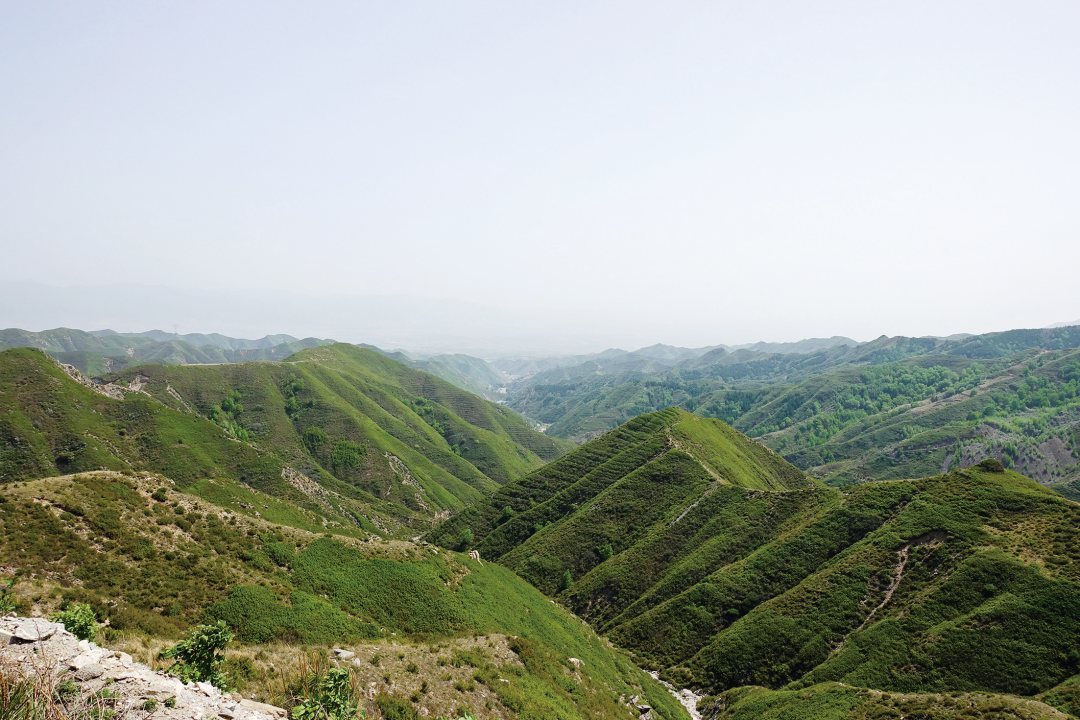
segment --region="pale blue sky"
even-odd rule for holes
[[[1080,317],[1076,280],[1080,257],[1080,4],[1073,2],[489,2],[94,2],[0,2],[0,276],[63,285],[121,282],[309,294],[415,295],[524,308],[579,336],[594,330],[687,346],[829,335],[942,334],[1037,326]],[[364,340],[362,322],[342,317],[340,339]]]

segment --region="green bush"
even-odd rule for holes
[[[223,620],[214,625],[200,625],[190,630],[186,639],[161,653],[163,657],[177,659],[169,671],[175,673],[185,682],[211,682],[214,686],[224,689],[228,688],[228,678],[219,668],[224,659],[223,650],[234,637]]]
[[[318,427],[313,426],[306,429],[302,436],[302,441],[304,445],[313,456],[325,445],[330,441],[325,431]]]
[[[350,720],[356,716],[358,706],[351,686],[349,672],[345,669],[328,669],[322,674],[312,673],[304,680],[301,700],[292,710],[292,717],[296,720]]]
[[[54,622],[62,623],[68,631],[81,640],[93,640],[97,634],[98,626],[94,612],[90,606],[76,604],[67,610],[53,614],[50,619]]]
[[[335,472],[352,469],[358,467],[366,453],[366,446],[347,440],[340,440],[335,443],[330,456],[331,464]]]
[[[419,713],[410,705],[405,701],[392,696],[383,694],[376,697],[375,701],[386,720],[421,720]]]
[[[16,576],[5,581],[3,585],[0,585],[0,615],[4,615],[16,611],[16,603],[11,594],[12,590],[18,579]]]

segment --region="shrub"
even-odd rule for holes
[[[351,469],[359,466],[363,458],[366,454],[366,447],[362,445],[346,440],[339,440],[334,445],[330,458],[332,466],[335,472]]]
[[[97,633],[98,627],[95,614],[89,605],[76,604],[66,611],[56,613],[49,618],[54,622],[62,623],[68,631],[73,634],[80,640],[93,640]]]
[[[418,712],[410,705],[404,701],[388,695],[383,694],[376,697],[375,701],[386,720],[421,720]]]
[[[302,441],[304,445],[312,455],[315,455],[321,447],[328,443],[329,439],[325,431],[318,427],[312,426],[305,430],[302,437]]]
[[[16,576],[7,580],[0,588],[0,615],[4,615],[16,611],[16,604],[11,595],[11,592],[18,579]]]
[[[302,700],[292,710],[292,715],[295,720],[347,720],[355,717],[357,713],[357,704],[354,700],[350,681],[349,671],[345,669],[328,669],[324,674],[312,673],[305,679]]]
[[[567,569],[562,576],[560,582],[559,587],[559,591],[565,591],[571,586],[573,582],[571,573],[569,569]]]
[[[165,488],[157,488],[151,496],[155,501],[163,503],[167,501],[167,496]]]
[[[177,659],[169,671],[175,673],[185,682],[210,682],[217,687],[227,689],[227,676],[218,668],[224,659],[223,650],[234,637],[222,619],[215,625],[200,625],[190,630],[187,638],[162,653],[163,657]]]

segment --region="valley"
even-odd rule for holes
[[[1080,552],[1080,505],[1073,503],[1079,357],[1066,328],[1029,337],[804,343],[798,353],[716,347],[697,354],[655,346],[637,360],[614,352],[512,379],[512,370],[463,355],[416,360],[400,352],[333,342],[299,349],[280,359],[212,364],[142,364],[91,377],[36,348],[17,347],[0,352],[0,565],[13,581],[8,599],[20,616],[46,616],[70,605],[92,607],[104,642],[165,671],[159,651],[198,625],[224,621],[234,637],[224,653],[233,689],[256,701],[292,709],[305,679],[346,667],[368,717],[585,718],[687,718],[688,710],[649,674],[702,698],[694,712],[708,718],[1065,717],[1080,713]],[[581,444],[559,435],[645,407],[643,401],[666,406],[629,417]],[[507,388],[505,406],[468,391],[470,385]],[[533,429],[536,417],[553,421],[545,434]]]

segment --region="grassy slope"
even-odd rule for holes
[[[240,483],[300,505],[342,527],[382,528],[386,532],[407,532],[410,524],[425,526],[436,513],[460,508],[512,478],[542,465],[542,458],[514,441],[518,437],[548,456],[561,452],[558,443],[530,430],[524,422],[508,411],[379,355],[341,346],[323,350],[319,360],[299,358],[295,363],[250,363],[202,367],[146,366],[109,376],[119,383],[145,382],[142,393],[127,393],[122,401],[107,398],[71,380],[58,366],[36,350],[16,349],[0,353],[0,404],[8,411],[0,419],[0,478],[7,480],[99,468],[148,469],[164,473],[184,487],[210,477]],[[205,417],[231,392],[238,392],[244,408],[235,418],[252,438],[242,443]],[[363,453],[358,467],[339,467],[331,458],[332,447],[341,439],[359,443]],[[314,479],[305,494],[283,479],[282,470],[287,464]],[[323,428],[330,442],[310,449],[300,441],[303,431],[314,425]],[[292,393],[298,408],[289,416],[285,385],[290,375],[304,381],[303,389]],[[476,424],[463,420],[454,410],[467,414]]]
[[[509,642],[522,669],[493,666],[473,655],[477,673],[501,701],[501,717],[632,718],[618,695],[644,695],[665,719],[686,718],[685,713],[665,691],[577,620],[504,568],[405,542],[338,540],[213,506],[191,495],[169,489],[165,502],[155,502],[150,492],[170,484],[166,479],[142,473],[97,472],[29,481],[5,488],[0,500],[0,564],[19,569],[24,579],[16,586],[21,613],[45,614],[63,601],[91,603],[101,620],[109,619],[111,639],[142,634],[169,639],[195,621],[225,619],[244,642],[264,643],[278,639],[313,645],[367,641],[390,647],[391,633],[424,641],[491,633],[517,637]],[[475,685],[458,696],[483,717],[492,716],[472,700]],[[585,661],[580,671],[569,662],[571,656]],[[511,679],[512,689],[497,680],[500,675]],[[440,678],[427,678],[438,692]],[[385,688],[396,695],[403,683]]]
[[[665,667],[670,677],[718,691],[749,684],[798,689],[828,680],[898,692],[979,691],[1030,695],[1046,691],[1077,673],[1077,656],[1072,651],[1080,637],[1080,557],[1075,544],[1080,507],[1020,475],[972,469],[917,481],[865,484],[844,494],[841,504],[825,511],[809,526],[753,550],[693,588],[614,628],[610,637]],[[712,638],[705,643],[678,631],[681,624]]]
[[[824,683],[799,691],[770,691],[763,688],[740,688],[707,700],[705,704],[706,717],[722,720],[872,720],[878,718],[918,718],[922,720],[948,720],[977,717],[992,720],[1064,720],[1071,716],[1042,702],[1018,697],[972,693],[929,694],[891,693],[846,686],[834,683]]]
[[[763,488],[812,487],[811,482],[775,454],[716,421],[699,418],[678,410],[668,410],[640,417],[502,489],[490,500],[476,505],[438,527],[431,537],[444,545],[456,546],[465,528],[470,528],[482,557],[490,557],[504,563],[546,592],[555,593],[566,569],[574,578],[584,576],[601,562],[601,548],[609,543],[616,554],[634,546],[651,528],[667,526],[702,497],[720,487]]]
[[[853,348],[835,348],[803,355],[713,352],[670,371],[655,373],[621,373],[605,371],[595,364],[546,372],[512,388],[510,405],[550,425],[548,434],[585,440],[637,414],[675,405],[708,417],[716,417],[783,454],[794,464],[834,484],[925,476],[993,457],[1035,479],[1080,498],[1080,453],[1076,452],[1080,428],[1080,352],[1075,327],[1049,331],[1011,331],[953,341],[921,338],[884,338]]]
[[[494,400],[506,397],[495,392],[499,388],[509,383],[509,378],[482,359],[461,354],[444,354],[431,357],[427,360],[407,362],[410,366],[441,378],[458,387],[490,400]]]
[[[800,689],[831,681],[903,693],[984,692],[1031,696],[1048,692],[1078,673],[1080,630],[1080,507],[1034,481],[990,463],[920,480],[867,483],[838,490],[807,482],[776,482],[769,491],[746,469],[755,465],[723,450],[721,441],[739,434],[672,409],[639,418],[499,491],[492,502],[473,507],[434,530],[433,538],[452,546],[469,526],[479,549],[564,602],[615,642],[673,682],[716,692],[748,685]],[[711,456],[718,475],[741,482],[718,483],[700,460]],[[559,579],[570,568],[574,583],[560,592]],[[760,448],[757,460],[779,458]],[[605,545],[610,543],[613,557],[604,560]]]

